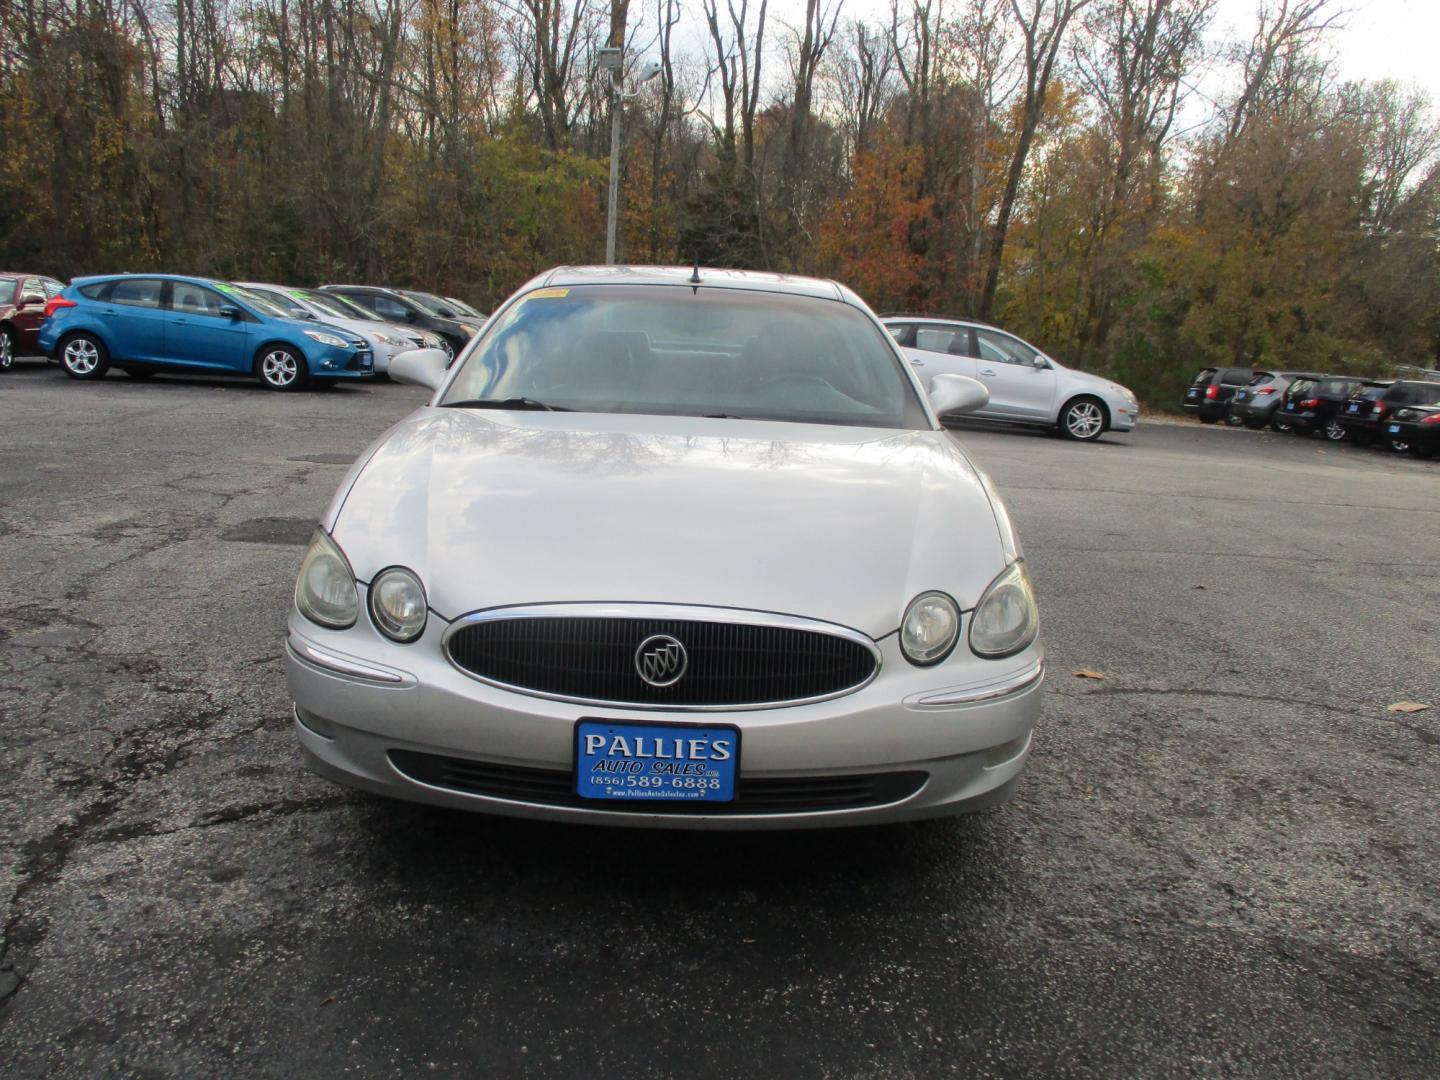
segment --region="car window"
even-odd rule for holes
[[[378,315],[387,320],[403,323],[410,321],[411,316],[410,309],[404,304],[388,296],[372,294],[366,294],[353,298],[374,310]]]
[[[1440,404],[1440,383],[1422,383],[1413,385],[1408,403],[1415,405],[1435,405]]]
[[[65,286],[60,282],[53,279],[42,279],[42,287],[48,299],[60,294],[63,290]]]
[[[424,313],[433,317],[454,318],[457,314],[437,297],[431,294],[409,290],[403,290],[403,295]]]
[[[1258,372],[1250,379],[1246,385],[1253,387],[1262,385],[1270,382],[1278,378],[1277,374],[1270,372]]]
[[[218,293],[208,288],[182,282],[175,282],[172,286],[170,306],[177,314],[221,317],[221,308],[227,306],[224,298]]]
[[[1314,391],[1316,384],[1314,380],[1302,378],[1293,382],[1287,390],[1287,396],[1297,397],[1312,393]]]
[[[1210,368],[1206,368],[1199,372],[1192,380],[1191,385],[1197,385],[1208,384],[1212,380],[1218,369]]]
[[[711,416],[901,428],[930,426],[914,387],[892,343],[861,310],[832,300],[747,290],[646,285],[585,285],[535,290],[493,321],[466,357],[442,404],[527,398],[576,411]]]
[[[17,282],[13,279],[0,279],[0,304],[10,304],[14,299],[16,295]]]
[[[1355,385],[1352,380],[1336,379],[1321,381],[1317,387],[1317,393],[1327,396],[1334,397],[1346,396]]]
[[[984,329],[975,329],[981,358],[988,361],[1025,366],[1032,366],[1039,353],[1033,348],[1021,341],[1008,335]]]
[[[114,283],[112,282],[98,282],[79,287],[78,291],[81,295],[91,299],[102,299]]]
[[[280,290],[248,288],[237,285],[236,290],[243,298],[255,303],[265,313],[287,318],[304,319],[311,319],[311,312],[293,298]]]
[[[147,308],[159,308],[163,282],[152,279],[123,279],[114,282],[107,298],[109,302]]]
[[[926,351],[965,356],[970,355],[968,328],[954,328],[919,326],[916,330],[914,348]]]
[[[1253,369],[1226,369],[1222,375],[1220,381],[1222,385],[1240,386],[1246,384],[1254,375]]]
[[[910,324],[899,324],[885,323],[885,327],[898,344],[907,347],[912,347],[914,327]]]
[[[45,298],[45,293],[41,279],[33,278],[21,280],[19,297],[21,303],[31,300]]]

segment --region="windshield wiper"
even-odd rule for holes
[[[551,405],[533,398],[522,397],[503,399],[472,399],[444,403],[444,407],[487,409],[550,411],[573,411],[572,409]]]
[[[710,413],[706,414],[700,414],[701,418],[736,420],[743,420],[748,418],[740,415],[725,413]]]

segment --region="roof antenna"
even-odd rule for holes
[[[693,286],[697,286],[702,284],[698,262],[698,252],[694,258],[694,267],[691,278],[687,282]]]

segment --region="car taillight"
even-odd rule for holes
[[[1268,387],[1264,388],[1260,388],[1254,392],[1257,397],[1270,395],[1276,392],[1274,387]]]
[[[1212,385],[1207,390],[1205,395],[1208,400],[1215,400],[1218,396],[1218,388]]]
[[[62,296],[58,295],[53,297],[48,301],[44,310],[44,317],[49,319],[58,309],[67,308],[72,308],[77,306],[76,302]]]
[[[1440,424],[1440,413],[1437,413],[1427,416],[1419,422],[1423,425]]]
[[[1372,411],[1376,416],[1380,416],[1384,414],[1387,407],[1383,402],[1376,402],[1373,406]]]
[[[1312,398],[1299,402],[1301,408],[1314,408],[1319,406],[1320,402],[1318,398]]]

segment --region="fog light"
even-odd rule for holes
[[[1028,744],[1032,733],[1027,733],[1017,738],[990,748],[984,751],[983,764],[985,768],[994,768],[1012,761],[1024,751]]]
[[[295,715],[300,724],[313,733],[323,738],[331,740],[335,738],[334,729],[330,722],[316,715],[295,706]]]

